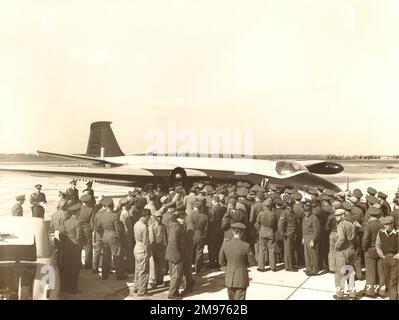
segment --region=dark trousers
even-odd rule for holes
[[[379,292],[383,295],[383,288],[385,284],[385,279],[383,267],[383,261],[378,255],[376,251],[375,247],[370,247],[365,253],[366,280],[365,290],[367,295],[373,296]]]
[[[295,253],[294,255],[295,249],[295,234],[293,234],[286,237],[284,237],[284,259],[285,269],[287,270],[291,270],[295,264]]]
[[[198,238],[200,239],[194,239],[194,243],[195,261],[195,272],[198,274],[201,270],[203,263],[203,254],[205,242],[206,241],[202,238]]]
[[[218,259],[219,253],[223,240],[223,233],[216,233],[214,234],[210,234],[208,238],[208,247],[209,261],[210,267],[219,267]]]
[[[305,239],[304,248],[304,253],[305,261],[306,271],[311,273],[312,274],[317,274],[318,272],[318,261],[319,259],[318,254],[319,254],[317,241],[316,243],[315,241],[313,248],[310,247],[310,241]]]
[[[260,269],[264,269],[266,264],[269,263],[272,270],[276,268],[275,249],[275,240],[273,239],[259,237],[259,247],[258,266]]]
[[[90,269],[92,268],[93,254],[93,246],[92,231],[90,227],[85,227],[87,226],[83,227],[84,236],[84,240],[85,260],[85,269]]]
[[[32,217],[35,217],[44,218],[44,216],[45,212],[43,207],[41,206],[33,206],[35,207],[31,207],[32,213]]]
[[[103,246],[102,235],[101,235],[97,232],[94,233],[95,239],[95,247],[94,251],[93,262],[92,264],[93,270],[98,270],[99,267],[101,263],[101,267],[102,266],[101,255],[103,248]]]
[[[163,243],[159,244],[154,243],[151,248],[152,254],[149,261],[149,266],[150,270],[149,277],[149,283],[152,285],[159,285],[163,284],[164,281],[163,281],[165,273],[165,254],[166,248],[164,244]]]
[[[135,264],[133,252],[133,248],[134,248],[132,240],[130,238],[126,237],[124,240],[123,247],[125,248],[123,249],[124,255],[124,263],[126,271],[133,273],[134,273],[135,268]]]
[[[110,271],[112,262],[113,262],[115,269],[115,274],[117,279],[121,279],[122,278],[124,274],[124,270],[122,257],[120,253],[121,249],[117,254],[114,252],[118,251],[112,248],[115,244],[104,243],[103,246],[103,258],[102,273],[102,277],[107,277]]]
[[[181,262],[175,263],[169,262],[170,286],[169,284],[169,296],[172,296],[178,293],[182,279],[183,273],[183,263]]]
[[[361,239],[359,234],[357,234],[355,238],[354,253],[354,266],[355,272],[357,279],[362,280],[363,278],[362,268],[361,257],[362,250],[361,247]]]
[[[245,300],[246,296],[246,292],[247,288],[235,288],[227,287],[228,295],[229,300]]]
[[[325,270],[329,269],[329,264],[328,260],[329,252],[329,239],[327,234],[324,234],[320,236],[319,247],[319,257],[320,257],[319,261],[320,265],[319,264],[320,269],[324,269]]]
[[[393,259],[393,255],[389,255],[384,259],[382,259],[383,268],[385,277],[385,282],[389,296],[390,301],[391,300],[397,300],[398,294],[398,267],[399,261],[395,259]]]
[[[191,286],[193,282],[192,273],[192,258],[194,247],[193,239],[191,238],[186,238],[185,241],[184,245],[183,268],[183,273],[185,278],[186,288]]]
[[[78,290],[78,282],[81,265],[80,260],[81,247],[79,244],[75,244],[74,242],[67,238],[64,243],[62,261],[60,270],[62,275],[61,278],[61,291],[72,292]]]

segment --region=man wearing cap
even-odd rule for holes
[[[378,197],[380,200],[381,207],[383,216],[386,216],[390,214],[392,210],[390,205],[389,204],[386,199],[387,199],[388,196],[384,193],[382,192],[378,192]]]
[[[247,287],[249,286],[249,278],[248,273],[250,248],[248,243],[241,240],[241,234],[245,229],[245,225],[241,223],[235,223],[231,225],[233,237],[232,239],[223,243],[219,255],[219,265],[226,267],[225,274],[225,284],[227,289],[229,300],[245,300]]]
[[[198,202],[194,202],[192,214],[191,213],[190,217],[193,227],[193,236],[195,256],[195,272],[198,274],[201,270],[203,262],[203,252],[206,238],[207,234],[208,222],[208,217],[203,213],[201,205],[199,201]]]
[[[362,249],[363,224],[362,226],[363,220],[363,214],[362,210],[353,204],[358,201],[356,197],[352,196],[349,199],[351,203],[347,202],[343,202],[342,206],[346,211],[345,216],[345,220],[351,222],[355,227],[354,252],[355,250],[354,262],[354,266],[357,280],[363,280],[362,266],[361,261]]]
[[[168,236],[169,234],[169,224],[171,219],[174,215],[176,210],[176,203],[172,202],[169,202],[165,204],[165,206],[167,209],[167,211],[163,214],[162,219],[162,224],[165,225],[167,233]]]
[[[20,195],[15,198],[16,200],[16,202],[12,208],[11,211],[12,216],[23,216],[23,208],[22,206],[25,201],[25,195]]]
[[[93,183],[94,182],[90,181],[86,183],[87,188],[83,190],[82,194],[87,194],[91,197],[89,202],[87,202],[87,205],[92,208],[94,208],[96,204],[95,196],[94,194],[94,190],[92,188]]]
[[[67,209],[66,202],[65,202],[62,207],[58,207],[56,212],[51,215],[51,219],[50,224],[51,229],[54,230],[54,245],[57,263],[57,264],[59,268],[61,267],[62,255],[63,253],[62,248],[63,240],[64,240],[62,236],[60,236],[60,230],[64,223],[69,217],[67,214]]]
[[[264,202],[264,208],[258,215],[255,225],[259,233],[259,244],[258,267],[257,271],[264,272],[265,270],[265,264],[269,262],[271,270],[276,271],[275,247],[276,239],[275,235],[277,228],[278,220],[276,214],[272,209],[273,200],[271,198],[267,198]]]
[[[68,205],[70,206],[78,202],[79,202],[79,193],[76,187],[77,183],[77,182],[74,178],[70,183],[70,188],[69,188],[66,190],[67,196]]]
[[[103,197],[99,202],[99,205],[101,205],[101,207],[96,213],[93,218],[92,223],[93,233],[94,237],[93,242],[95,243],[95,247],[93,257],[93,262],[92,264],[93,270],[92,270],[94,274],[98,273],[98,269],[100,265],[100,261],[101,255],[103,248],[103,243],[102,239],[103,233],[102,229],[99,227],[101,218],[102,216],[106,211],[106,207],[104,202],[107,198]]]
[[[379,256],[382,260],[382,262],[385,278],[385,282],[390,301],[391,300],[397,300],[398,294],[398,276],[399,254],[399,247],[398,245],[399,241],[398,232],[393,227],[394,220],[392,216],[387,216],[380,219],[384,227],[384,228],[378,232],[376,239],[376,249]]]
[[[85,252],[85,269],[92,270],[93,250],[93,245],[92,232],[93,232],[91,224],[93,217],[94,213],[93,208],[88,205],[91,201],[91,196],[88,194],[83,194],[80,199],[83,204],[82,205],[80,211],[79,217],[81,224],[83,232],[84,237],[83,241],[83,245]]]
[[[383,226],[379,219],[380,215],[381,215],[380,210],[374,207],[370,207],[368,210],[370,217],[368,221],[364,225],[364,231],[362,239],[362,248],[365,253],[366,280],[365,291],[365,295],[371,297],[375,297],[376,293],[380,292],[380,295],[384,295],[385,291],[383,287],[385,283],[382,262],[376,250],[376,240],[378,233],[383,227]]]
[[[167,244],[167,238],[166,227],[162,223],[162,213],[159,211],[155,211],[155,220],[149,227],[149,236],[151,253],[150,262],[150,267],[149,282],[151,287],[154,288],[158,285],[162,285],[165,272],[165,255]]]
[[[122,254],[122,240],[124,236],[124,228],[122,222],[120,221],[117,213],[113,211],[114,207],[112,198],[105,198],[103,201],[104,206],[106,207],[106,211],[102,215],[100,219],[98,228],[102,230],[103,250],[102,280],[106,280],[110,271],[112,260],[115,268],[115,275],[117,280],[121,280],[125,278]]]
[[[353,266],[354,258],[354,248],[355,230],[355,226],[350,222],[345,220],[345,209],[337,209],[334,214],[337,222],[337,240],[334,246],[335,266],[335,282],[336,294],[334,297],[337,299],[343,299],[344,295],[345,287],[345,282],[344,277],[347,271],[344,266]],[[349,277],[349,294],[350,298],[356,298],[355,285],[353,278]]]
[[[233,237],[231,229],[231,225],[238,222],[243,223],[245,226],[247,223],[245,212],[240,209],[237,208],[237,201],[234,197],[230,197],[226,212],[222,220],[222,228],[224,231],[224,240],[229,240]],[[243,236],[243,232],[241,235]]]
[[[151,211],[148,209],[143,209],[142,216],[139,221],[135,223],[134,227],[135,245],[134,250],[135,264],[134,291],[139,296],[143,296],[147,295],[147,289],[149,278],[149,269],[150,247],[149,231],[148,226],[148,222],[151,216]]]
[[[67,197],[66,192],[62,191],[59,191],[59,201],[57,205],[57,209],[62,208],[67,202],[66,197],[66,195]]]
[[[226,207],[220,205],[219,196],[213,196],[212,203],[209,213],[207,239],[209,258],[209,267],[212,269],[219,269],[218,256],[221,246],[223,242],[223,233],[221,225],[223,217],[226,211]]]
[[[320,236],[319,246],[320,266],[322,268],[327,272],[329,271],[329,262],[328,258],[329,252],[329,234],[330,230],[327,227],[327,222],[329,218],[334,212],[334,210],[330,202],[331,198],[325,194],[320,195],[322,202],[318,217],[321,229]]]
[[[65,220],[59,231],[64,238],[63,245],[63,251],[60,271],[62,275],[61,291],[65,291],[71,293],[78,293],[82,292],[78,288],[79,273],[81,268],[81,260],[80,262],[83,239],[84,236],[80,221],[77,216],[82,204],[78,203],[68,208],[68,212],[71,216],[69,219]]]
[[[35,184],[36,192],[32,193],[30,197],[30,201],[32,213],[32,217],[37,217],[44,218],[45,210],[46,205],[47,207],[47,202],[45,194],[41,192],[42,186],[41,184],[37,184],[36,186]]]
[[[294,247],[296,236],[296,229],[297,225],[295,213],[292,210],[293,205],[293,201],[288,199],[286,202],[286,209],[282,213],[279,219],[278,224],[278,228],[283,239],[284,243],[284,265],[286,271],[297,271],[295,267],[296,261],[295,263]]]
[[[302,242],[302,222],[304,215],[303,205],[301,201],[303,196],[302,195],[302,194],[298,192],[294,192],[293,195],[295,202],[292,209],[296,217],[297,225],[297,235],[295,243],[295,260],[298,266],[303,265],[304,265],[304,250]]]
[[[184,206],[179,206],[176,211],[177,215],[179,215],[184,218],[183,225],[184,230],[183,259],[183,273],[185,280],[185,288],[182,293],[184,294],[192,292],[195,282],[192,275],[192,265],[195,261],[194,250],[194,229],[193,222],[190,215],[186,215]],[[194,204],[198,206],[198,201]]]
[[[320,232],[320,224],[318,218],[312,214],[311,209],[311,204],[308,200],[303,207],[305,215],[302,222],[302,243],[304,246],[304,253],[306,269],[305,272],[307,276],[312,276],[318,274],[318,264],[319,258],[318,243]]]
[[[328,264],[329,272],[331,273],[335,273],[335,262],[334,247],[337,240],[337,225],[334,213],[335,211],[336,210],[342,208],[341,202],[337,201],[333,201],[332,204],[332,210],[326,222],[325,229],[328,235],[329,245],[328,260]]]
[[[184,228],[183,228],[185,212],[184,211],[180,211],[175,215],[171,218],[170,225],[170,231],[168,235],[168,242],[165,255],[165,259],[169,262],[169,267],[170,281],[168,299],[181,299],[182,295],[179,290],[183,275],[183,265],[185,249],[184,248]],[[191,268],[191,262],[190,265]]]
[[[363,196],[363,194],[361,190],[359,189],[354,189],[352,193],[353,196],[357,198],[356,204],[355,205],[360,208],[363,212],[363,216],[367,210],[367,204],[361,200]]]
[[[186,209],[186,213],[189,215],[191,214],[193,207],[194,202],[197,200],[196,191],[197,190],[193,187],[192,187],[189,192],[189,194],[184,197],[184,201],[183,202]]]
[[[281,236],[279,228],[277,228],[275,234],[275,251],[274,249],[276,259],[276,263],[278,263],[283,262],[284,258],[284,252],[283,254],[284,248],[284,244],[283,237]],[[274,206],[273,210],[276,216],[277,222],[278,222],[283,211],[284,211],[283,206],[285,205],[283,200],[279,197],[274,199]]]
[[[133,253],[134,244],[133,246],[134,234],[134,230],[133,232],[134,224],[140,219],[133,216],[133,210],[127,210],[128,202],[127,198],[122,198],[119,203],[121,212],[120,210],[119,220],[123,223],[124,227],[124,236],[122,240],[122,245],[124,261],[125,270],[130,274],[134,274],[134,265],[135,263]]]
[[[258,215],[262,210],[263,202],[265,199],[263,192],[259,191],[257,191],[256,194],[255,199],[255,203],[251,206],[249,219],[248,232],[251,249],[252,252],[254,252],[255,260],[259,259],[258,258],[259,250],[259,237],[257,229],[255,227],[255,223]],[[255,184],[255,190],[256,190],[258,189]],[[260,188],[262,187],[257,186]]]

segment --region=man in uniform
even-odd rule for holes
[[[397,300],[398,294],[398,283],[399,247],[398,245],[399,241],[398,232],[393,227],[394,220],[392,216],[386,216],[381,219],[382,224],[384,225],[384,229],[379,231],[376,238],[376,249],[379,256],[382,260],[383,267],[385,278],[385,282],[389,296],[389,300]]]
[[[11,212],[12,214],[12,216],[23,216],[23,208],[22,206],[25,201],[25,195],[20,195],[15,198],[16,200],[16,202],[12,208]]]
[[[257,191],[255,199],[255,203],[251,206],[249,221],[249,228],[248,232],[250,243],[250,244],[255,255],[255,259],[258,259],[259,249],[259,240],[258,233],[255,227],[255,225],[256,219],[259,213],[262,209],[262,204],[265,199],[263,192],[259,191]],[[262,187],[257,187],[253,190],[257,190]]]
[[[312,276],[318,274],[318,263],[319,259],[318,244],[318,240],[320,233],[320,226],[318,218],[311,213],[311,207],[310,202],[306,202],[303,207],[305,215],[302,222],[302,243],[304,246],[304,251],[306,270],[305,272],[307,276]]]
[[[96,227],[102,231],[103,249],[102,279],[106,280],[110,271],[112,262],[113,261],[115,268],[115,275],[117,280],[121,280],[125,279],[123,262],[122,257],[122,247],[121,245],[124,234],[124,230],[121,222],[116,212],[113,211],[114,207],[112,198],[104,198],[103,203],[106,208],[105,212],[100,217],[99,225]]]
[[[361,255],[362,251],[361,249],[362,245],[363,227],[362,225],[363,221],[363,217],[362,210],[358,207],[356,207],[353,203],[356,203],[358,201],[356,197],[352,196],[349,199],[352,203],[346,202],[342,203],[342,207],[346,210],[345,216],[345,220],[351,222],[355,227],[355,237],[353,241],[354,243],[354,253],[355,251],[354,260],[354,266],[357,280],[363,280],[362,266],[361,261]]]
[[[79,193],[76,187],[77,183],[77,182],[74,178],[70,183],[70,189],[69,187],[66,191],[67,195],[68,206],[70,206],[75,204],[79,202]]]
[[[189,215],[190,215],[193,209],[193,205],[194,203],[197,199],[196,193],[196,189],[195,188],[191,188],[189,192],[189,194],[184,197],[184,205],[186,209],[186,213]]]
[[[243,223],[245,226],[247,223],[246,216],[244,211],[243,211],[237,207],[237,200],[233,197],[229,199],[229,203],[227,207],[227,210],[222,220],[222,228],[224,231],[224,239],[227,240],[231,239],[232,237],[231,225],[235,223]]]
[[[36,186],[35,184],[36,192],[32,193],[30,197],[30,201],[32,213],[32,217],[37,217],[44,218],[45,210],[47,203],[46,197],[44,193],[42,191],[41,193],[42,186],[41,184],[37,184]]]
[[[381,207],[383,216],[386,216],[390,214],[392,210],[390,205],[389,204],[386,199],[387,199],[388,196],[384,193],[382,192],[378,192],[378,197],[380,200]]]
[[[184,216],[184,221],[183,226],[184,230],[183,255],[183,273],[185,281],[185,288],[181,294],[186,294],[192,292],[195,282],[192,275],[192,267],[194,248],[194,229],[193,222],[190,215],[183,215],[186,212],[184,206],[179,206],[176,210],[177,215],[182,215]],[[201,206],[201,201],[197,201],[193,204],[200,210]]]
[[[151,211],[148,209],[143,209],[142,216],[138,222],[134,226],[135,245],[134,249],[135,265],[134,290],[138,296],[143,296],[147,295],[147,289],[149,278],[149,268],[150,248],[150,244],[148,226],[148,222],[151,216]]]
[[[82,204],[78,203],[68,208],[68,213],[72,216],[64,222],[60,229],[60,233],[64,236],[65,240],[63,246],[63,252],[60,272],[62,275],[61,291],[66,291],[70,293],[78,293],[82,292],[78,288],[79,273],[81,268],[81,260],[80,262],[83,238],[83,231],[79,220],[77,216]]]
[[[84,238],[85,262],[85,269],[88,270],[92,269],[93,253],[93,243],[91,222],[93,218],[94,214],[93,208],[88,205],[91,203],[92,197],[88,194],[83,194],[80,199],[83,203],[80,211],[80,217],[81,225],[83,230]]]
[[[344,295],[345,285],[344,277],[347,271],[344,266],[353,266],[355,253],[354,250],[355,226],[350,222],[345,220],[345,209],[337,209],[334,214],[337,222],[337,240],[334,246],[335,266],[335,282],[336,294],[333,298],[339,299],[343,299]],[[354,278],[349,277],[349,296],[352,298],[356,298],[356,294],[355,287]]]
[[[63,253],[62,247],[64,239],[63,238],[60,234],[60,229],[64,226],[64,222],[70,217],[67,214],[67,209],[66,202],[65,202],[62,207],[58,207],[56,212],[51,216],[51,220],[50,225],[53,230],[54,230],[54,244],[57,262],[58,267],[61,268],[62,257]]]
[[[385,294],[383,286],[384,286],[384,276],[382,262],[376,250],[376,238],[378,233],[383,227],[379,219],[380,215],[381,215],[380,210],[374,207],[370,207],[368,211],[370,215],[369,219],[364,225],[364,231],[362,239],[362,248],[365,254],[366,280],[364,295],[374,298],[377,292],[381,295]]]
[[[272,211],[272,205],[273,201],[271,198],[267,198],[264,203],[264,208],[258,215],[256,223],[256,227],[259,233],[259,244],[258,267],[257,271],[264,272],[265,270],[265,264],[269,263],[272,271],[276,271],[275,246],[276,237],[275,236],[276,231],[278,222],[277,217],[274,211]]]
[[[233,223],[231,227],[233,235],[232,239],[223,243],[219,254],[219,265],[226,267],[225,276],[225,284],[227,288],[229,300],[245,300],[247,287],[249,286],[249,278],[248,273],[249,261],[250,247],[248,243],[241,240],[241,234],[245,229],[245,225],[241,223]]]
[[[193,208],[190,218],[193,226],[193,235],[195,258],[195,270],[196,274],[200,273],[202,267],[203,261],[203,252],[207,233],[208,223],[208,218],[203,212],[200,203],[195,202]]]
[[[284,263],[286,271],[297,271],[295,267],[295,261],[294,248],[296,237],[296,218],[295,214],[292,210],[293,205],[293,201],[287,198],[286,205],[286,209],[282,213],[279,220],[278,224],[278,228],[283,239],[284,243]]]
[[[96,204],[96,202],[95,198],[94,191],[92,188],[93,183],[94,182],[90,181],[86,183],[87,188],[83,190],[82,194],[87,194],[91,196],[90,201],[87,202],[87,205],[92,208],[94,208]]]
[[[218,256],[223,240],[223,233],[221,225],[222,221],[226,208],[220,204],[218,196],[213,196],[212,200],[212,204],[209,212],[208,227],[207,238],[209,258],[209,267],[212,269],[219,269]]]
[[[106,207],[105,204],[107,200],[107,198],[103,197],[99,203],[102,207],[97,211],[93,218],[92,225],[92,227],[94,231],[94,236],[95,248],[93,258],[93,265],[92,263],[93,270],[92,270],[94,274],[98,273],[98,269],[100,265],[100,263],[101,253],[103,249],[103,243],[102,238],[103,234],[102,230],[97,227],[100,225],[100,221],[102,216],[106,211]]]
[[[167,244],[167,238],[166,227],[162,223],[162,213],[156,210],[155,217],[155,222],[149,226],[149,236],[151,252],[150,265],[150,269],[149,282],[151,287],[154,288],[158,285],[162,285],[165,272],[165,255]]]
[[[169,263],[170,284],[169,288],[169,292],[168,299],[181,299],[183,294],[179,293],[179,288],[182,280],[183,272],[184,238],[184,228],[183,228],[185,212],[180,210],[179,212],[171,218],[170,225],[170,232],[168,238],[168,244],[166,250],[165,258]]]
[[[301,201],[302,199],[302,194],[298,192],[294,192],[293,197],[295,201],[295,203],[292,210],[296,216],[297,226],[296,231],[297,229],[297,237],[295,243],[295,260],[297,265],[300,266],[304,265],[304,250],[302,242],[302,222],[304,215],[303,205]]]

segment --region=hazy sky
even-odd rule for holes
[[[70,153],[85,153],[91,121],[112,120],[114,131],[123,151],[127,153],[145,151],[149,142],[142,141],[149,128],[166,129],[168,121],[176,121],[178,129],[191,128],[197,131],[204,128],[254,130],[254,152],[258,154],[283,153],[368,153],[399,154],[399,1],[369,0],[244,0],[167,0],[126,1],[78,0],[5,0],[0,2],[0,103],[1,107],[0,132],[0,152],[30,152],[40,150]]]

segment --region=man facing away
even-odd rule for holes
[[[219,254],[219,265],[226,267],[225,276],[225,284],[227,288],[229,300],[245,300],[247,288],[249,285],[249,278],[248,273],[249,261],[250,247],[249,243],[245,242],[240,239],[241,235],[246,228],[244,224],[240,223],[233,223],[231,227],[233,238],[223,243]]]

